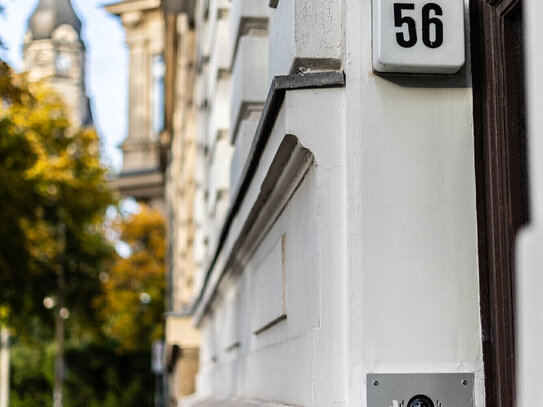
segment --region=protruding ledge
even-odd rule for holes
[[[210,264],[207,271],[202,288],[194,304],[193,315],[198,325],[222,277],[224,269],[212,277],[215,265],[227,239],[234,220],[243,202],[258,167],[278,114],[287,91],[304,89],[341,87],[345,87],[345,77],[342,71],[329,71],[311,73],[277,76],[273,79],[248,157],[243,170],[237,190],[233,191],[232,203],[226,217]],[[295,137],[287,136],[282,145],[284,148],[293,144],[298,147],[290,150],[306,151],[303,147],[299,146]],[[264,193],[267,188],[263,188]]]

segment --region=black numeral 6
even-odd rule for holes
[[[444,34],[443,22],[437,17],[443,15],[442,7],[435,3],[427,3],[422,8],[422,41],[426,47],[434,49],[439,47],[443,44]],[[403,15],[406,10],[415,10],[415,4],[411,3],[394,3],[394,23],[395,27],[400,28],[407,24],[408,35],[406,36],[404,32],[397,32],[396,37],[397,43],[404,48],[411,48],[418,42],[416,22],[412,17]],[[432,34],[432,26],[434,29]]]

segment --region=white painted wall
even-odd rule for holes
[[[468,79],[463,87],[454,87],[452,79],[394,80],[377,76],[372,71],[371,48],[371,1],[345,0],[346,36],[346,121],[348,274],[347,370],[348,374],[347,406],[365,406],[365,374],[372,372],[476,372],[476,406],[483,407],[481,336],[479,309],[472,105],[472,95]]]
[[[231,52],[229,11],[231,3],[225,0],[198,1],[196,14],[198,38],[197,49],[198,68],[195,86],[195,102],[198,107],[197,124],[198,162],[196,166],[195,219],[196,226],[194,259],[197,266],[195,278],[196,295],[203,284],[208,265],[220,233],[229,202],[230,176],[231,158],[234,150],[230,143],[230,112],[232,88],[231,84],[230,65]]]
[[[256,35],[254,34],[263,35],[267,29],[267,22],[270,11],[268,4],[269,0],[237,0],[232,2],[230,17],[230,23],[232,28],[230,35],[231,48],[232,52],[237,49],[240,37],[247,34]],[[229,59],[233,62],[236,56],[233,53]]]
[[[543,56],[541,52],[540,40],[543,34],[543,28],[540,22],[543,15],[543,5],[538,0],[529,0],[525,2],[527,75],[528,109],[528,126],[531,193],[532,201],[531,213],[533,222],[520,236],[518,242],[518,290],[517,294],[518,326],[518,406],[525,407],[537,405],[543,399],[543,389],[541,385],[541,367],[543,363],[543,350],[541,345],[543,341],[543,300],[541,296],[541,287],[543,287],[543,162],[543,118],[540,112],[543,107],[543,80],[540,75],[543,68]]]
[[[268,37],[254,36],[247,35],[240,38],[238,45],[238,49],[232,69],[232,77],[233,87],[231,96],[232,100],[231,118],[230,122],[232,131],[237,131],[241,120],[247,119],[251,111],[255,111],[261,112],[270,85],[267,80],[268,54]],[[234,140],[237,135],[233,135]]]
[[[201,323],[204,337],[199,387],[201,394],[303,406],[366,406],[366,373],[473,372],[476,377],[475,407],[484,406],[478,274],[472,98],[469,69],[454,78],[396,79],[380,77],[371,72],[371,0],[348,0],[328,2],[332,24],[324,24],[312,14],[317,4],[280,0],[278,8],[271,11],[269,75],[290,73],[296,57],[335,60],[345,69],[347,85],[344,89],[308,89],[287,92],[259,166],[210,277],[213,284],[223,270],[227,272]],[[266,176],[286,135],[294,135],[315,160],[300,186],[271,224],[241,248],[235,245],[259,196]],[[247,148],[235,153],[230,182],[239,182]],[[233,134],[237,150],[242,133],[245,147],[250,145],[250,132]],[[233,90],[252,80],[245,75],[234,76]],[[235,250],[244,253],[233,266],[227,261]],[[270,206],[280,199],[271,195]],[[319,34],[310,39],[307,32]]]
[[[245,163],[247,160],[256,130],[258,125],[258,117],[253,117],[241,121],[238,130],[234,144],[234,155],[232,159],[231,167],[230,182],[231,188],[234,192],[238,189],[240,180]],[[256,114],[253,116],[260,116]]]
[[[202,323],[204,357],[199,378],[202,393],[249,399],[268,400],[287,404],[329,406],[344,398],[344,279],[344,269],[345,225],[341,214],[345,212],[343,127],[344,89],[320,89],[288,92],[255,178],[232,229],[240,231],[261,190],[262,183],[286,134],[295,134],[300,143],[315,155],[315,162],[292,198],[271,195],[271,211],[278,211],[279,216],[275,222],[263,208],[264,221],[271,222],[270,229],[263,228],[247,245],[256,244],[249,257],[229,281],[221,285],[213,304]],[[232,240],[237,240],[238,234],[232,233],[217,263],[221,267],[233,249]],[[284,209],[274,203],[278,199],[286,204]],[[219,342],[225,344],[217,349]]]
[[[308,70],[327,70],[340,68],[343,55],[343,0],[280,0],[277,8],[272,10],[270,16],[270,45],[269,52],[270,66],[269,71],[270,79],[277,75],[283,75]]]

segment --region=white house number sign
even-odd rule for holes
[[[373,0],[373,67],[376,72],[416,73],[449,74],[456,73],[465,63],[464,0]]]

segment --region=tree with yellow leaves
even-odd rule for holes
[[[2,324],[15,328],[18,333],[28,333],[37,321],[42,327],[51,326],[50,321],[54,319],[56,348],[54,380],[55,405],[62,405],[64,362],[65,320],[71,318],[73,327],[95,327],[92,304],[100,289],[98,276],[105,261],[111,257],[112,247],[105,237],[103,226],[106,209],[115,201],[107,183],[107,172],[100,161],[100,146],[98,137],[93,128],[76,129],[72,127],[60,98],[50,90],[38,85],[27,86],[22,77],[16,77],[5,63],[0,61],[0,285],[0,309],[3,319]],[[90,329],[79,329],[87,335]]]
[[[123,219],[116,225],[120,238],[129,248],[129,255],[125,257],[118,256],[109,273],[103,277],[104,284],[102,297],[97,301],[97,305],[100,309],[104,322],[104,331],[108,336],[117,340],[121,352],[142,350],[149,351],[153,340],[163,338],[162,316],[164,309],[165,279],[165,222],[163,216],[157,211],[142,205],[140,212]]]
[[[103,232],[103,221],[106,210],[114,201],[107,182],[107,172],[100,161],[100,146],[98,136],[93,129],[72,129],[65,110],[58,96],[43,87],[15,87],[13,79],[10,86],[0,86],[0,245],[0,306],[9,309],[12,316],[10,324],[24,331],[25,317],[40,315],[44,318],[50,318],[50,312],[44,308],[43,298],[50,298],[55,302],[62,300],[66,309],[80,321],[92,319],[92,299],[99,290],[98,276],[102,263],[112,252]]]

